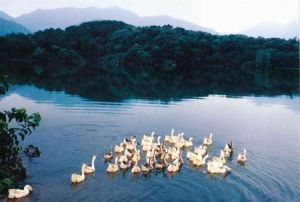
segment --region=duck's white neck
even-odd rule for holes
[[[84,171],[84,167],[82,167],[81,174],[82,178],[83,177],[85,176]]]
[[[159,136],[157,140],[159,145],[160,145],[160,140],[161,136]]]
[[[95,159],[97,158],[93,157],[91,165],[93,169],[94,167],[95,169],[95,164],[94,166],[95,162]]]
[[[208,157],[208,155],[206,155],[203,159],[204,164],[205,163]]]
[[[246,155],[246,150],[244,148],[244,155]]]
[[[27,184],[24,188],[24,192],[25,190],[28,194],[30,191],[30,189],[28,185]]]

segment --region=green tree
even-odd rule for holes
[[[33,131],[38,127],[41,120],[41,117],[39,113],[35,113],[28,115],[27,110],[23,108],[19,109],[13,108],[11,110],[7,111],[0,112],[0,193],[14,185],[14,181],[24,178],[26,175],[26,171],[23,166],[22,161],[20,157],[20,153],[22,150],[22,146],[21,144],[25,137],[31,135]],[[5,81],[5,77],[1,76],[0,79],[0,93],[3,94],[7,91],[8,85]]]

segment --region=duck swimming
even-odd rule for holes
[[[211,164],[208,164],[207,167],[207,171],[212,174],[221,174],[231,172],[231,168],[227,167],[229,166],[224,165],[221,167],[215,166]]]
[[[203,159],[202,156],[198,156],[197,154],[197,157],[193,159],[192,164],[195,166],[200,166],[205,164],[206,162],[207,157],[208,159],[208,155],[206,155]]]
[[[90,173],[94,173],[95,171],[95,165],[94,164],[96,159],[96,155],[94,155],[92,159],[91,166],[89,166],[85,165],[83,169],[84,169],[84,173],[89,174]]]
[[[114,163],[109,163],[108,167],[107,167],[106,171],[110,173],[114,173],[118,171],[119,170],[118,163],[118,157],[115,158],[115,163],[113,164]]]
[[[124,143],[120,143],[120,145],[116,145],[114,149],[116,153],[120,153],[124,152],[124,146],[123,148]]]
[[[120,169],[121,169],[125,170],[131,167],[132,163],[132,161],[127,161],[129,162],[122,161],[122,163],[121,161],[119,165]]]
[[[247,159],[246,154],[246,149],[244,149],[243,152],[243,154],[240,153],[237,158],[237,162],[241,163],[245,163]]]
[[[134,167],[133,165],[131,172],[136,174],[141,172],[141,169],[138,165],[138,163],[134,163]]]
[[[146,162],[141,168],[142,172],[148,173],[149,172],[153,169],[153,166],[151,162],[149,157],[146,158]]]
[[[203,141],[203,145],[204,145],[208,146],[212,144],[213,140],[212,142],[212,138],[213,134],[211,132],[208,139],[206,136]]]
[[[173,143],[174,132],[174,128],[173,130],[172,128],[171,133],[170,135],[166,135],[165,138],[165,142],[172,143]]]
[[[192,147],[193,145],[193,141],[192,143],[193,139],[194,138],[190,137],[189,140],[184,140],[184,147]]]
[[[8,192],[9,193],[8,196],[9,199],[18,198],[22,198],[27,196],[28,194],[29,196],[30,191],[32,191],[33,190],[31,186],[30,185],[26,185],[23,190],[21,189],[9,189]]]
[[[104,160],[108,161],[112,159],[113,157],[113,153],[111,148],[110,147],[109,151],[104,154]]]
[[[178,171],[180,167],[179,158],[177,158],[174,162],[168,165],[167,170],[168,172],[173,173]]]
[[[84,181],[85,177],[84,170],[84,166],[85,168],[86,164],[82,164],[81,174],[73,173],[71,176],[71,183],[76,184],[81,182]]]

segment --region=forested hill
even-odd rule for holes
[[[30,33],[30,31],[28,29],[21,25],[17,23],[12,20],[8,20],[0,17],[0,36],[3,36],[7,34],[14,33]],[[1,12],[0,14],[1,16]]]
[[[173,95],[183,92],[195,95],[201,92],[211,91],[216,92],[245,92],[249,93],[264,92],[274,92],[281,93],[298,92],[299,74],[299,52],[297,39],[286,40],[274,38],[269,39],[248,37],[243,35],[234,35],[220,36],[202,32],[188,31],[181,28],[175,28],[168,26],[135,27],[119,21],[95,21],[69,27],[64,30],[58,29],[50,29],[27,35],[19,34],[0,37],[0,60],[6,64],[4,70],[17,77],[22,77],[24,81],[36,83],[47,86],[56,83],[54,88],[63,88],[84,95],[90,92],[104,92],[109,95],[115,96],[146,95],[159,95],[163,93]],[[25,61],[24,65],[19,61]]]

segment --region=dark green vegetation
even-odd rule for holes
[[[21,144],[25,137],[30,135],[36,127],[38,127],[41,118],[39,114],[35,113],[28,115],[26,109],[23,108],[19,109],[13,108],[9,111],[0,112],[0,192],[4,192],[9,188],[11,188],[15,186],[16,181],[22,179],[26,177],[26,171],[23,166],[22,161],[20,157],[20,153],[22,150],[22,146]],[[8,86],[3,75],[0,79],[0,95],[2,95],[8,90]]]
[[[30,31],[28,29],[21,25],[11,20],[8,20],[0,17],[0,36],[3,36],[12,33],[29,33]]]
[[[223,36],[213,35],[203,32],[195,32],[169,26],[136,27],[117,21],[96,21],[66,28],[66,30],[52,29],[37,32],[31,35],[15,34],[0,38],[0,60],[5,64],[2,71],[6,71],[17,82],[32,83],[50,89],[61,89],[87,97],[107,98],[119,98],[153,96],[168,97],[202,95],[207,93],[246,94],[267,94],[298,93],[299,75],[299,64],[298,39],[285,40],[274,38],[269,39],[248,37],[243,35],[231,35]]]

